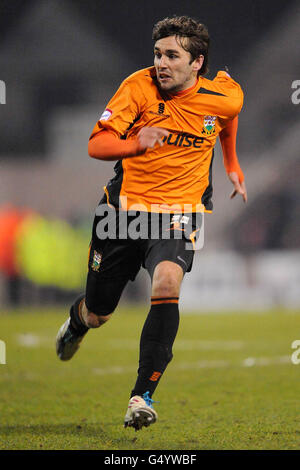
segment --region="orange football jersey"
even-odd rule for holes
[[[219,132],[240,112],[243,102],[243,93],[240,86],[224,71],[219,72],[213,81],[200,76],[194,86],[187,90],[173,95],[162,92],[157,84],[155,68],[151,67],[136,72],[123,81],[120,87],[109,103],[93,130],[91,138],[105,129],[119,138],[134,139],[142,127],[161,127],[169,130],[169,135],[163,139],[163,145],[147,149],[144,154],[120,160],[115,166],[116,176],[112,178],[104,189],[110,204],[118,208],[163,212],[181,210],[187,212],[212,211],[212,172],[213,150]]]

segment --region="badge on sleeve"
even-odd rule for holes
[[[110,118],[112,114],[112,110],[111,110],[107,108],[102,114],[99,120],[100,121],[106,121]]]

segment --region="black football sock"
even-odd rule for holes
[[[163,373],[173,356],[172,352],[172,348],[177,332],[179,324],[179,319],[178,298],[151,298],[151,308],[142,330],[140,342],[140,351],[138,377],[134,388],[130,396],[138,395],[142,396],[148,390],[150,398],[155,390]]]
[[[70,315],[71,319],[70,326],[71,330],[80,336],[83,336],[89,329],[83,322],[81,315],[81,305],[83,301],[84,303],[85,294],[82,294],[77,298],[72,306],[71,305],[70,311]]]

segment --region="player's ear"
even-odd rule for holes
[[[201,69],[204,61],[204,57],[205,56],[201,55],[200,56],[196,58],[193,62],[193,70],[197,72]]]

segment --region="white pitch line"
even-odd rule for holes
[[[187,363],[181,363],[177,364],[174,368],[178,370],[189,370],[198,369],[217,368],[221,368],[230,366],[230,362],[229,361],[219,360],[201,360],[203,361],[199,361],[190,363],[186,362]]]
[[[244,342],[231,340],[227,341],[211,340],[177,340],[174,346],[174,349],[186,351],[184,350],[215,350],[215,351],[219,350],[223,351],[224,350],[238,350],[243,348],[245,344]]]
[[[43,348],[52,349],[54,348],[55,340],[55,336],[51,336],[44,334],[39,335],[34,333],[28,332],[24,333],[15,335],[15,340],[17,344],[23,347],[28,348]]]
[[[177,339],[174,346],[174,350],[182,351],[197,350],[213,350],[217,351],[219,350],[223,351],[236,350],[242,349],[245,345],[245,343],[241,341],[230,340],[226,341],[212,340],[183,340]],[[128,350],[135,350],[138,346],[139,343],[138,340],[114,339],[109,341],[109,347],[113,349]]]
[[[41,341],[40,337],[31,333],[23,333],[25,334],[21,334],[17,335],[16,340],[17,338],[17,343],[22,346],[31,348],[36,347],[37,347],[40,345]]]
[[[124,367],[120,366],[114,366],[110,368],[96,368],[92,369],[92,372],[96,375],[115,375],[134,372],[135,371],[137,370],[137,366],[128,366]]]
[[[282,356],[271,358],[273,357],[262,357],[258,358],[252,357],[247,358],[242,362],[242,366],[244,367],[263,366],[276,365],[292,363],[291,360],[291,356],[286,355],[288,356]]]
[[[214,360],[206,360],[194,362],[187,362],[175,364],[173,365],[173,369],[178,370],[195,370],[199,369],[220,368],[224,368],[232,366],[243,367],[266,366],[277,365],[281,365],[292,364],[291,360],[291,356],[287,355],[288,356],[266,357],[256,357],[258,358],[251,357],[247,358],[240,362],[236,363],[232,361]],[[92,370],[95,375],[103,375],[120,374],[132,372],[137,370],[137,367],[131,366],[121,367],[123,366],[116,366],[109,368],[96,368]]]
[[[249,357],[239,362],[220,360],[205,360],[194,362],[185,362],[174,364],[172,368],[179,370],[191,370],[215,368],[223,368],[232,366],[245,367],[264,366],[292,364],[290,355],[285,356],[269,357]],[[211,341],[199,340],[178,340],[174,349],[181,350],[235,350],[243,348],[244,343],[240,341],[219,341],[215,340]],[[36,348],[45,345],[45,339],[32,333],[24,333],[16,336],[17,343],[23,347]],[[130,373],[137,370],[137,366],[116,366],[105,368],[94,368],[93,373],[97,375],[106,375]],[[131,349],[137,347],[137,340],[112,340],[109,345],[116,349],[123,348]]]

